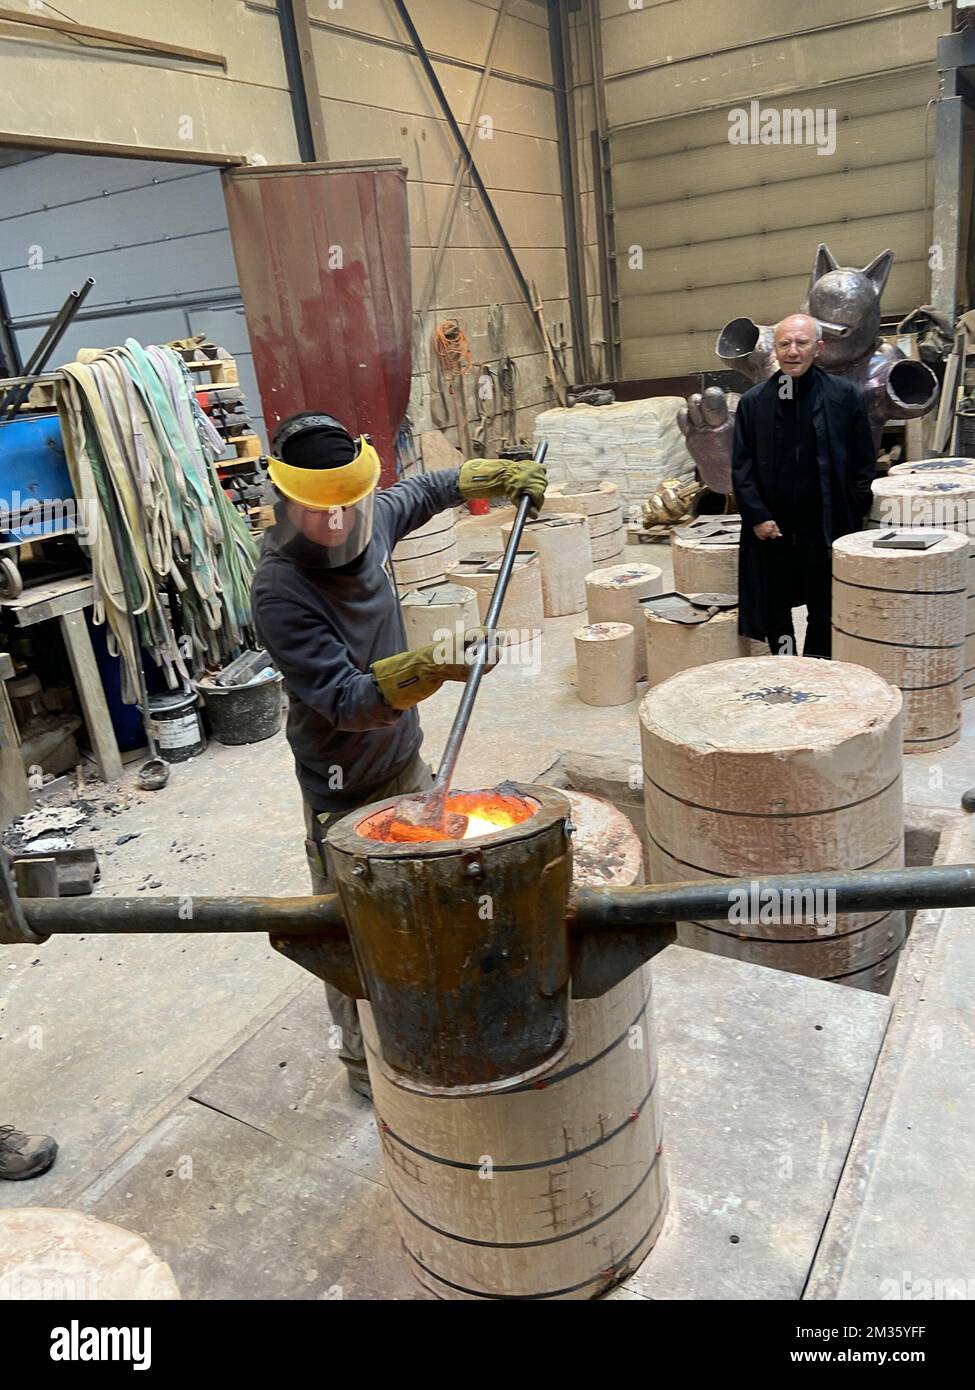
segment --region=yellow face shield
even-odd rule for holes
[[[294,467],[275,457],[268,457],[268,474],[273,484],[284,497],[312,511],[326,511],[332,508],[352,506],[370,494],[379,482],[381,467],[377,452],[365,436],[360,436],[357,441],[358,451],[353,461],[339,467],[318,469]]]

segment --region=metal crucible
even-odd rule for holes
[[[566,920],[571,880],[568,800],[557,792],[540,786],[505,783],[504,793],[524,799],[533,813],[519,823],[465,839],[399,843],[380,838],[396,799],[362,808],[337,822],[328,833],[326,849],[330,877],[340,897],[363,987],[373,1009],[383,1057],[400,1084],[427,1093],[471,1094],[504,1089],[548,1069],[569,1047],[570,956]]]

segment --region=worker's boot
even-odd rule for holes
[[[371,1103],[373,1098],[369,1076],[365,1064],[360,1067],[346,1064],[348,1083],[351,1090]]]
[[[57,1143],[51,1136],[30,1136],[18,1131],[11,1125],[2,1125],[0,1129],[0,1179],[15,1180],[25,1180],[41,1175],[53,1165],[58,1151]]]

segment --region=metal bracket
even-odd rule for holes
[[[0,856],[0,944],[42,944],[49,937],[36,934],[28,925],[15,889],[7,852],[2,852]]]
[[[481,878],[484,872],[482,855],[480,849],[470,849],[462,852],[462,860],[465,866],[465,874],[471,878]]]

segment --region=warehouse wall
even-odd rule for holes
[[[415,389],[411,412],[416,430],[431,428],[429,339],[438,320],[457,315],[470,340],[475,364],[497,362],[486,332],[490,304],[505,304],[508,323],[507,349],[519,369],[517,432],[530,439],[535,414],[555,401],[546,383],[546,361],[525,306],[474,189],[464,188],[448,248],[428,302],[420,304],[457,162],[455,145],[390,0],[358,0],[333,10],[327,0],[309,0],[329,159],[399,156],[408,169],[413,255],[414,309],[421,312],[414,341]],[[536,280],[551,328],[564,323],[566,340],[571,339],[559,161],[546,8],[526,0],[510,0],[481,112],[491,138],[473,137],[473,154],[527,279]],[[501,0],[411,0],[409,9],[459,123],[466,132]],[[468,418],[474,419],[474,375],[467,382]]]
[[[58,10],[86,23],[227,55],[227,72],[179,60],[80,46],[68,36],[48,35],[0,22],[0,82],[8,94],[0,120],[0,143],[29,139],[67,140],[272,163],[295,162],[299,158],[275,4],[268,0],[111,0],[66,1]],[[535,413],[553,401],[538,337],[475,193],[465,186],[447,250],[428,304],[419,304],[457,161],[451,137],[390,0],[308,0],[329,160],[401,157],[409,171],[415,307],[426,310],[414,338],[415,391],[411,411],[417,431],[431,427],[429,345],[433,325],[443,317],[460,316],[478,364],[497,360],[486,333],[489,305],[507,305],[507,349],[518,365],[517,432],[530,438]],[[474,154],[527,278],[537,281],[551,327],[570,331],[561,190],[546,6],[536,0],[510,0],[482,107],[491,138],[474,138]],[[410,10],[462,128],[467,127],[501,0],[411,0]],[[468,416],[475,417],[473,377],[468,379]],[[27,12],[30,0],[11,0],[12,6]]]
[[[0,22],[0,89],[4,94],[0,117],[0,142],[24,137],[79,141],[172,151],[179,157],[195,152],[286,162],[298,157],[276,7],[233,0],[66,0],[39,13],[226,56],[227,71],[170,57],[158,57],[83,44],[63,35]],[[30,0],[5,0],[5,8],[30,12]]]
[[[884,296],[884,313],[900,315],[927,299],[929,224],[925,179],[934,130],[925,106],[937,93],[936,40],[950,28],[950,6],[939,10],[913,0],[817,0],[816,5],[788,6],[777,0],[740,0],[722,7],[704,0],[594,0],[598,5],[612,151],[624,377],[658,377],[717,367],[712,345],[719,328],[738,314],[773,323],[804,300],[816,244],[824,239],[842,264],[862,264],[888,245],[896,252],[895,265]],[[754,100],[765,106],[832,109],[836,122],[836,152],[820,155],[815,145],[729,144],[729,112]]]

